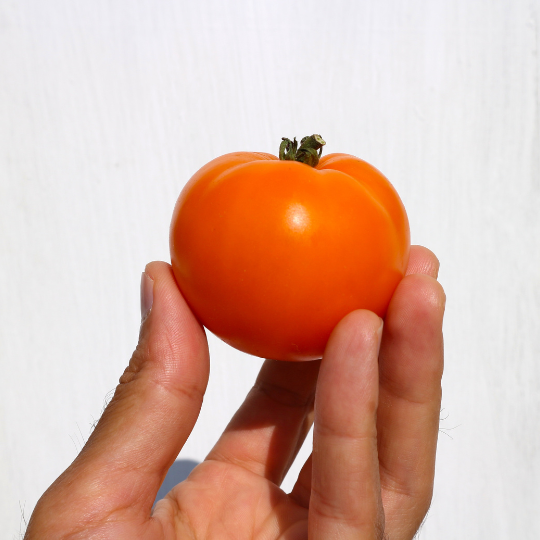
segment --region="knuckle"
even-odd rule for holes
[[[273,401],[285,406],[295,408],[304,408],[313,404],[314,398],[314,391],[306,395],[302,393],[284,387],[280,385],[273,384],[268,382],[257,382],[254,386],[254,390],[263,394]]]
[[[133,353],[129,363],[119,380],[119,384],[123,385],[133,381],[138,375],[141,371],[145,361],[145,352],[140,350],[140,347],[138,346]]]

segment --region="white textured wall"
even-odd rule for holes
[[[413,242],[430,246],[442,260],[440,279],[448,292],[443,410],[435,498],[420,540],[540,538],[540,319],[540,0],[313,0],[309,3],[278,0],[137,0],[0,0],[0,518],[2,539],[15,540],[22,530],[21,507],[27,519],[39,495],[75,456],[129,358],[138,335],[138,283],[146,261],[168,258],[168,226],[176,196],[191,174],[211,158],[233,150],[276,151],[281,137],[320,132],[328,142],[325,151],[353,153],[375,164],[394,182],[409,212]],[[250,385],[261,363],[212,340],[212,379],[199,424],[180,458],[201,460]]]

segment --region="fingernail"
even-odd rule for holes
[[[440,266],[440,262],[437,258],[436,261],[434,271],[435,276],[434,274],[435,279],[437,279],[439,274]]]
[[[141,323],[145,320],[149,314],[152,307],[153,301],[153,286],[154,282],[146,272],[143,272],[141,278]]]
[[[380,325],[377,331],[378,349],[378,353],[380,350],[380,348],[382,339],[382,335],[384,326],[384,322],[383,319],[380,318]]]

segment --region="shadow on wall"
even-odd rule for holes
[[[157,494],[154,504],[159,500],[165,497],[166,494],[176,485],[186,479],[191,472],[199,463],[198,461],[184,459],[175,461],[169,470]]]

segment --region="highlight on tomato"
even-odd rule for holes
[[[409,225],[405,209],[394,187],[375,167],[352,155],[336,153],[321,157],[324,140],[317,134],[297,141],[283,138],[278,156],[255,152],[237,152],[218,157],[201,168],[184,187],[175,206],[170,232],[171,263],[179,288],[199,321],[210,331],[233,347],[255,356],[279,360],[302,361],[320,358],[332,330],[345,315],[356,309],[369,309],[383,318],[393,293],[407,268],[410,245]]]

